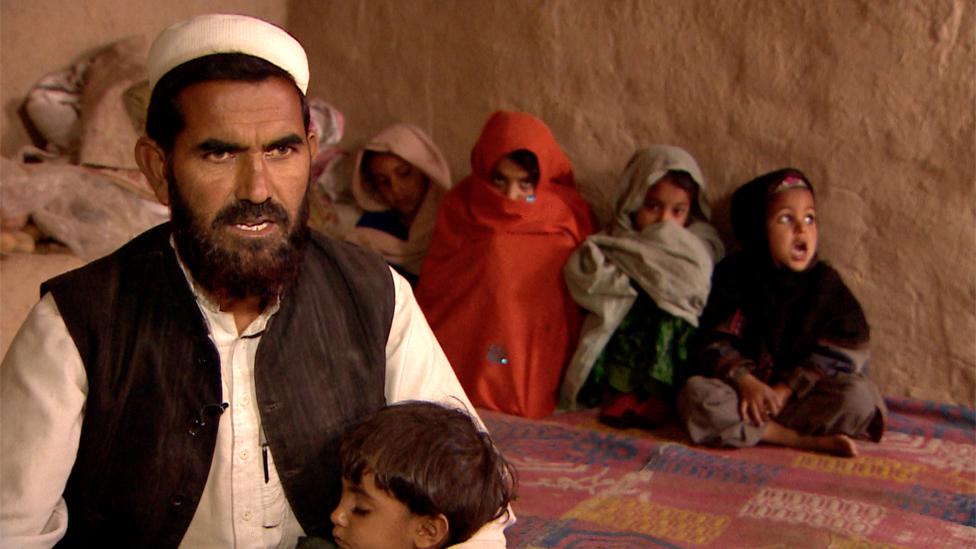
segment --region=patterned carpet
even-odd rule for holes
[[[973,409],[905,399],[887,399],[891,412],[889,429],[881,443],[859,442],[860,457],[846,459],[768,446],[737,450],[715,450],[692,446],[675,426],[652,431],[612,429],[597,422],[592,411],[557,414],[546,420],[535,421],[479,410],[500,448],[519,470],[519,498],[514,506],[518,522],[506,531],[509,548],[609,549],[651,547],[778,548],[976,548],[976,416]]]

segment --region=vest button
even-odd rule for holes
[[[172,506],[177,507],[181,506],[185,501],[185,497],[181,494],[175,494],[170,498],[170,502]]]

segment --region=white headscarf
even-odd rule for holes
[[[392,208],[383,199],[380,194],[362,174],[362,162],[365,151],[395,154],[423,172],[430,182],[425,196],[410,226],[408,239],[404,241],[380,230],[364,227],[356,227],[345,235],[346,240],[375,251],[383,256],[388,262],[402,267],[412,273],[419,274],[420,266],[428,248],[435,223],[437,210],[444,193],[452,186],[449,168],[441,152],[427,135],[418,127],[410,124],[398,123],[385,129],[371,139],[357,155],[352,180],[352,191],[357,204],[365,211],[383,211]]]

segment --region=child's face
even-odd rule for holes
[[[535,183],[528,172],[512,159],[506,156],[500,159],[493,168],[491,182],[492,186],[508,199],[514,201],[525,200],[529,197],[534,195]]]
[[[428,182],[424,173],[410,163],[396,155],[387,153],[373,154],[369,159],[366,172],[377,190],[389,205],[405,215],[412,215],[419,209],[427,190]]]
[[[816,252],[818,236],[814,198],[808,189],[796,188],[775,193],[767,207],[766,226],[770,253],[775,264],[797,272],[805,270],[810,264]]]
[[[343,488],[341,500],[330,516],[334,526],[333,534],[339,547],[343,549],[414,549],[414,533],[419,526],[417,517],[410,512],[406,505],[377,487],[372,474],[364,473],[361,484],[355,485],[346,479],[342,480]]]
[[[633,221],[637,230],[641,230],[650,225],[664,221],[671,221],[683,227],[687,224],[691,207],[691,198],[688,192],[672,182],[669,176],[665,176],[647,190],[643,204],[634,214]]]

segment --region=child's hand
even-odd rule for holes
[[[779,395],[781,404],[780,410],[787,404],[793,393],[792,389],[784,383],[777,383],[771,388]]]
[[[751,374],[747,374],[738,380],[740,401],[740,417],[760,427],[767,420],[778,414],[785,402],[780,393]]]

